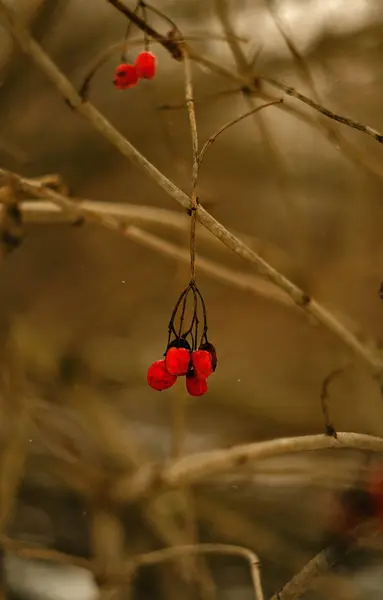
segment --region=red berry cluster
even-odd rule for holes
[[[148,51],[141,51],[138,55],[134,64],[124,63],[120,64],[116,69],[115,73],[114,84],[117,89],[122,90],[130,88],[136,85],[140,79],[152,79],[156,73],[156,58],[154,54]]]
[[[190,283],[188,287],[183,291],[174,309],[169,325],[169,337],[164,359],[155,362],[149,367],[147,378],[149,386],[158,391],[170,388],[180,376],[186,376],[186,389],[191,396],[201,396],[207,392],[207,378],[216,370],[217,360],[215,348],[207,339],[207,320],[205,303],[198,289],[194,283]],[[192,318],[189,326],[184,330],[184,323],[188,296],[190,292],[193,296],[194,302]],[[203,331],[200,339],[198,336],[198,329],[199,323],[198,312],[200,304],[203,312]],[[179,326],[176,330],[175,321],[179,318]]]

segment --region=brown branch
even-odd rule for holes
[[[134,558],[132,562],[126,566],[134,571],[144,566],[152,566],[160,564],[164,562],[171,561],[182,555],[198,554],[210,554],[242,557],[249,563],[254,593],[256,600],[263,600],[263,594],[260,575],[259,560],[255,553],[244,547],[226,544],[220,544],[206,544],[186,545],[163,549],[140,555]],[[116,581],[124,581],[125,577],[124,573],[120,574],[116,573],[114,577]]]
[[[278,592],[271,597],[270,600],[294,600],[306,594],[315,579],[329,572],[335,565],[339,564],[345,555],[363,546],[366,540],[370,538],[374,531],[370,524],[368,523],[358,527],[351,532],[347,540],[343,540],[321,551],[303,567],[301,571],[297,574]]]
[[[288,95],[297,99],[329,118],[347,126],[358,130],[374,138],[378,143],[383,143],[383,134],[372,128],[350,118],[338,114],[328,109],[299,92],[292,87],[274,79],[266,76],[260,76],[259,79],[264,81],[277,88],[284,91]]]
[[[0,12],[4,15],[6,24],[21,47],[45,73],[63,95],[79,113],[88,119],[95,129],[113,144],[120,152],[148,175],[165,191],[187,210],[190,206],[191,199],[158,170],[89,103],[82,103],[81,99],[73,86],[55,64],[31,36],[10,7],[0,0]],[[298,306],[309,313],[336,335],[365,361],[374,376],[381,377],[383,370],[383,361],[368,345],[362,342],[328,311],[296,286],[227,230],[224,226],[213,218],[204,208],[200,205],[196,211],[197,219],[215,235],[229,248],[242,258],[255,266],[259,273],[274,283],[288,294]],[[49,198],[62,206],[62,198],[51,191]],[[108,227],[112,226],[110,219],[103,217],[103,224]],[[74,210],[68,199],[65,209]],[[32,188],[31,193],[36,193],[36,189]],[[41,187],[38,198],[43,191]]]
[[[199,165],[201,164],[204,157],[207,151],[217,138],[221,134],[229,128],[237,123],[250,116],[260,111],[265,108],[283,103],[283,99],[279,99],[253,108],[249,111],[233,119],[229,122],[224,125],[207,140],[203,146],[199,155]]]
[[[322,411],[324,417],[325,423],[325,433],[336,438],[337,436],[336,430],[334,428],[331,423],[328,403],[329,395],[329,387],[332,382],[343,373],[348,366],[340,368],[331,371],[324,379],[322,383],[320,396]]]
[[[158,466],[146,466],[141,469],[133,476],[122,477],[111,490],[111,496],[116,502],[121,503],[136,501],[150,493],[153,489],[182,486],[200,481],[207,477],[242,467],[252,462],[279,455],[284,454],[331,449],[356,449],[362,451],[383,452],[383,439],[363,434],[351,433],[338,433],[337,439],[324,435],[314,435],[291,438],[285,438],[236,446],[225,450],[197,453],[179,459],[162,468]]]
[[[147,22],[126,6],[119,0],[105,0],[125,16],[147,35],[164,47],[172,56],[175,59],[179,61],[183,59],[181,50],[178,42],[169,37],[165,37],[150,26]]]
[[[232,270],[206,258],[197,255],[196,260],[196,264],[199,270],[220,282],[228,284],[239,290],[250,292],[257,296],[262,296],[269,299],[290,307],[296,307],[290,300],[289,297],[279,292],[279,290],[267,282],[247,274]],[[131,239],[152,249],[168,257],[188,264],[190,260],[189,252],[185,249],[132,225],[125,230],[125,235]]]

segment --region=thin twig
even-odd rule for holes
[[[129,475],[120,479],[111,490],[111,496],[116,502],[121,503],[136,501],[150,493],[151,490],[160,487],[176,487],[197,482],[207,477],[242,467],[252,462],[279,455],[284,454],[331,449],[354,449],[362,451],[383,452],[383,439],[363,434],[338,432],[337,439],[324,435],[314,435],[291,438],[285,438],[236,446],[225,450],[198,453],[185,457],[173,462],[161,469],[157,466],[146,466],[139,470],[133,477]]]
[[[233,89],[224,90],[216,92],[213,92],[202,97],[198,99],[194,98],[194,104],[204,105],[221,98],[227,97],[241,92],[241,88],[235,88]],[[184,110],[187,108],[184,101],[177,104],[164,104],[157,106],[158,110]]]
[[[278,592],[273,595],[269,600],[294,600],[306,594],[313,582],[316,578],[327,573],[342,560],[345,555],[357,549],[364,544],[366,539],[370,538],[374,531],[369,523],[360,526],[351,532],[347,543],[343,541],[328,547],[320,552],[304,566],[302,570],[297,574]]]
[[[198,136],[194,103],[194,95],[192,79],[192,68],[187,51],[183,49],[183,56],[185,83],[185,99],[188,112],[191,135],[192,143],[192,179],[191,202],[191,212],[190,216],[191,220],[190,229],[190,254],[191,280],[193,283],[195,279],[195,263],[196,241],[197,202],[196,190],[199,168],[199,151]]]
[[[243,291],[248,291],[257,296],[262,296],[287,306],[292,307],[296,307],[288,297],[266,281],[254,277],[249,275],[232,270],[206,258],[197,255],[196,262],[199,270],[220,282],[228,284]],[[147,232],[140,228],[133,225],[125,229],[125,234],[131,239],[153,249],[162,254],[170,258],[184,262],[189,264],[190,256],[187,250],[159,237]]]
[[[0,12],[4,15],[6,24],[21,47],[36,63],[46,74],[62,94],[79,113],[86,117],[99,132],[115,146],[119,149],[121,153],[150,176],[158,185],[186,209],[190,208],[191,199],[176,186],[155,167],[94,108],[90,103],[83,103],[73,86],[43,50],[39,44],[33,40],[29,33],[10,7],[0,0]],[[383,370],[383,360],[369,346],[361,341],[341,323],[327,310],[306,294],[228,231],[223,225],[214,219],[200,204],[196,211],[197,219],[224,243],[228,247],[257,268],[258,272],[267,278],[289,294],[296,304],[308,312],[335,334],[365,361],[374,376],[381,377]],[[109,219],[104,219],[104,225],[110,226]],[[61,198],[56,197],[57,202],[61,202]],[[54,196],[50,195],[51,200],[55,201]]]
[[[163,46],[172,56],[175,60],[182,60],[182,52],[177,41],[169,37],[164,36],[158,32],[153,28],[143,19],[132,10],[124,5],[120,0],[105,0],[123,14],[148,36]]]
[[[208,544],[185,545],[172,548],[167,548],[140,555],[134,558],[128,567],[134,571],[144,566],[151,566],[160,564],[167,561],[173,560],[181,555],[200,554],[212,554],[221,555],[242,557],[249,563],[253,587],[256,600],[263,600],[263,594],[260,575],[259,560],[256,554],[249,549],[239,546],[224,544]],[[120,576],[116,573],[116,580],[120,580]],[[126,577],[122,574],[122,580]]]
[[[206,153],[209,148],[215,141],[219,135],[232,126],[241,121],[249,116],[254,114],[267,107],[280,104],[283,102],[283,99],[279,99],[262,105],[254,108],[247,112],[233,119],[229,122],[223,126],[208,139],[204,144],[199,155],[199,164],[201,164],[204,157]]]
[[[372,128],[350,118],[338,114],[328,109],[299,92],[292,87],[267,76],[260,76],[259,79],[264,81],[277,88],[284,91],[288,95],[297,99],[331,119],[350,127],[358,130],[374,138],[378,143],[383,143],[383,134]]]
[[[324,417],[325,423],[325,433],[330,436],[337,437],[336,431],[331,423],[328,403],[329,395],[329,387],[332,382],[338,377],[343,374],[348,365],[344,366],[346,367],[339,368],[331,371],[324,379],[322,383],[320,396],[322,411]]]

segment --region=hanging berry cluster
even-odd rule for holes
[[[186,389],[191,396],[201,396],[206,393],[208,388],[207,379],[215,370],[217,365],[217,360],[215,348],[208,340],[207,333],[208,329],[206,307],[202,296],[194,281],[191,281],[181,294],[176,304],[171,317],[168,330],[169,334],[164,359],[154,362],[149,368],[147,378],[149,386],[156,390],[161,391],[169,388],[174,385],[178,377],[185,376],[186,382]],[[184,325],[189,297],[193,302],[192,315],[188,325]],[[203,324],[201,335],[199,329],[201,313]]]
[[[115,87],[119,90],[124,90],[133,87],[138,83],[140,79],[153,79],[156,73],[156,57],[152,52],[146,51],[142,51],[137,56],[134,64],[130,64],[126,62],[121,63],[116,69],[115,73],[114,82]]]
[[[140,79],[145,79],[149,80],[154,78],[156,73],[156,56],[150,51],[149,44],[149,39],[146,31],[144,34],[144,50],[139,53],[136,58],[134,64],[128,63],[125,53],[125,48],[122,53],[121,64],[116,68],[114,80],[115,87],[120,90],[124,90],[133,87],[138,83]],[[144,0],[139,0],[134,11],[136,13],[141,12],[144,22],[148,23],[147,11],[146,10],[147,6]],[[127,41],[131,28],[132,23],[129,21],[125,36],[125,41]],[[156,12],[156,9],[152,9]]]

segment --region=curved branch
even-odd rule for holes
[[[383,438],[348,432],[338,433],[337,439],[324,435],[314,435],[286,438],[235,446],[228,449],[196,453],[179,459],[162,468],[156,465],[142,468],[135,475],[123,477],[117,482],[110,492],[113,499],[119,503],[134,501],[145,496],[158,487],[176,487],[200,481],[207,477],[227,472],[234,469],[243,467],[250,462],[284,454],[332,449],[350,449],[374,452],[383,452]]]

